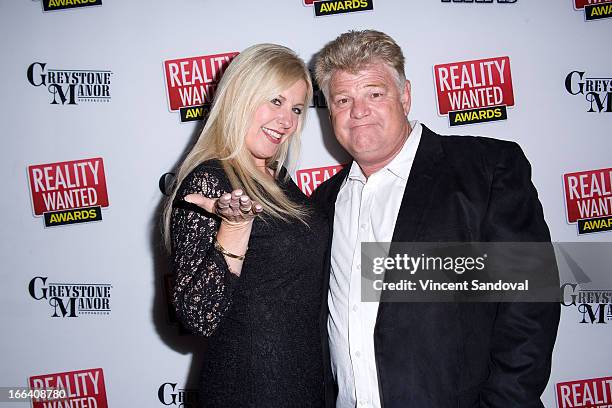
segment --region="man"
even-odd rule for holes
[[[560,312],[558,303],[361,303],[360,272],[360,242],[444,242],[549,241],[550,237],[536,191],[530,179],[530,165],[517,144],[484,138],[437,135],[420,123],[407,121],[411,103],[410,83],[405,79],[403,53],[393,39],[381,32],[368,30],[347,32],[326,45],[316,59],[315,76],[328,102],[332,125],[338,141],[355,160],[315,191],[314,199],[328,214],[333,231],[322,317],[324,352],[329,363],[326,369],[326,402],[329,407],[504,407],[543,407],[540,398],[550,375],[551,358]]]

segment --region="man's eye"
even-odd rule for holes
[[[384,94],[380,92],[372,92],[371,95],[372,98],[377,98],[382,96]]]
[[[270,102],[275,105],[280,106],[281,104],[281,102],[279,98],[273,98]]]
[[[302,109],[300,108],[293,108],[293,112],[298,115],[300,115],[302,113]]]
[[[341,98],[336,101],[336,104],[341,105],[346,104],[348,102],[348,98]]]

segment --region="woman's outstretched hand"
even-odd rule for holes
[[[260,204],[253,201],[240,189],[236,189],[230,193],[226,193],[217,199],[208,198],[200,194],[190,194],[184,197],[184,200],[197,206],[212,214],[219,216],[226,224],[233,226],[238,226],[248,224],[264,210]]]

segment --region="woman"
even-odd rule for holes
[[[312,93],[312,87],[308,71],[303,62],[288,48],[271,44],[261,44],[246,49],[233,60],[222,77],[206,124],[197,142],[179,168],[176,187],[165,210],[166,242],[171,248],[176,275],[173,298],[178,316],[187,328],[209,337],[201,384],[201,396],[204,407],[318,407],[323,405],[322,359],[318,321],[322,296],[322,261],[328,233],[325,221],[312,209],[307,208],[307,199],[288,176],[284,166],[289,158],[296,159],[300,132]]]

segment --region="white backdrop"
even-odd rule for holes
[[[26,387],[30,377],[102,368],[109,407],[172,406],[171,385],[159,391],[164,383],[176,384],[174,390],[196,388],[203,347],[203,340],[182,334],[169,316],[163,282],[169,272],[166,256],[159,248],[158,212],[162,196],[158,183],[162,174],[171,171],[197,134],[200,122],[180,122],[179,112],[170,112],[163,61],[236,52],[258,42],[274,42],[289,46],[307,61],[327,42],[348,29],[374,28],[390,34],[405,51],[407,77],[412,81],[413,105],[410,115],[439,133],[484,135],[519,142],[532,164],[535,182],[554,241],[611,241],[612,232],[581,234],[567,221],[563,181],[564,174],[612,167],[610,158],[612,113],[606,111],[605,102],[612,99],[612,85],[597,92],[605,100],[603,112],[587,112],[591,106],[584,94],[572,95],[565,89],[565,79],[571,71],[585,72],[584,78],[612,78],[610,43],[612,18],[586,22],[585,13],[570,0],[550,0],[459,4],[433,0],[427,2],[374,0],[373,10],[319,17],[301,0],[222,1],[198,0],[152,1],[103,0],[101,5],[43,12],[41,1],[0,0],[1,109],[4,146],[0,154],[0,170],[5,176],[0,253],[2,259],[0,297],[2,316],[0,387]],[[447,116],[438,115],[434,65],[509,56],[515,105],[508,108],[507,120],[451,127]],[[34,213],[27,167],[102,157],[109,205],[101,208],[101,221],[49,227]],[[608,304],[604,322],[580,323],[584,317],[577,305],[563,307],[551,378],[543,397],[546,407],[556,407],[555,383],[612,376],[610,345],[612,306]],[[44,63],[47,82],[51,71],[110,71],[107,98],[52,104],[54,96],[46,86],[35,86],[28,81],[27,70],[34,62]],[[36,280],[35,298],[27,290],[34,277],[46,277],[47,290],[54,283],[110,285],[110,310],[99,314],[76,313],[77,317],[55,317],[50,293],[42,300],[42,280]],[[333,142],[325,109],[311,108],[304,134],[300,170],[331,166],[346,160]],[[102,398],[92,387],[74,395]],[[24,406],[1,402],[1,406]]]

